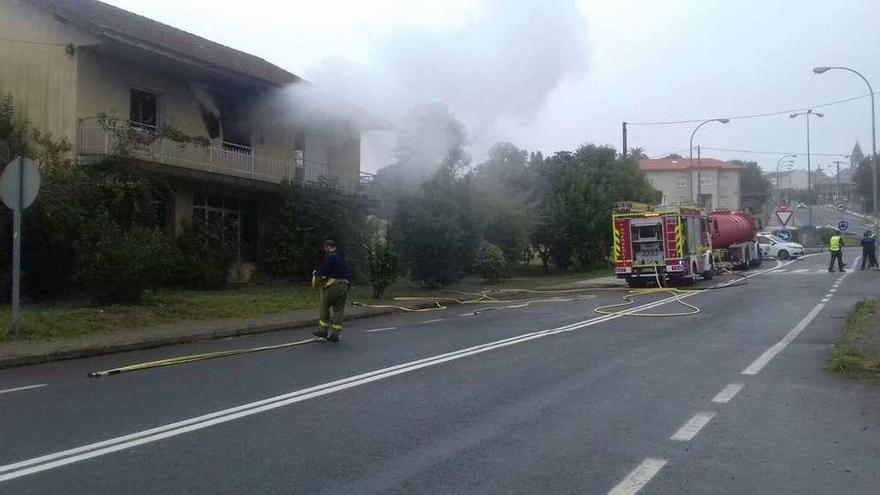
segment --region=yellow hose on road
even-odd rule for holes
[[[656,294],[671,294],[677,303],[686,307],[688,311],[668,313],[643,313],[641,312],[624,314],[624,316],[643,317],[674,317],[689,316],[697,314],[701,312],[701,308],[683,301],[681,297],[688,297],[707,289],[681,289],[662,286],[658,271],[655,265],[654,274],[657,288],[645,289],[636,289],[623,296],[624,302],[611,305],[600,306],[592,310],[596,313],[602,315],[616,315],[621,314],[626,310],[612,311],[614,309],[628,307],[635,303],[635,297]]]

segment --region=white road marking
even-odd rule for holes
[[[674,434],[670,438],[671,440],[680,441],[690,441],[700,432],[702,428],[706,426],[716,414],[715,412],[698,412]]]
[[[430,324],[445,321],[445,318],[439,318],[435,319],[427,320],[420,323],[424,324]]]
[[[780,341],[769,348],[760,356],[746,368],[741,373],[745,375],[756,375],[762,370],[764,366],[793,341],[813,320],[826,305],[823,303],[819,303]]]
[[[0,390],[0,394],[12,393],[13,392],[28,390],[47,386],[47,384],[38,384],[34,385],[26,386],[14,388],[4,390]]]
[[[365,333],[370,333],[386,331],[393,330],[395,330],[399,327],[385,327],[383,328],[379,328],[366,330]]]
[[[10,480],[157,441],[286,406],[399,375],[497,349],[506,347],[553,335],[570,332],[619,318],[634,312],[643,311],[675,301],[676,297],[671,297],[631,308],[618,314],[598,317],[546,330],[532,332],[406,363],[357,375],[203,415],[185,420],[130,434],[90,444],[29,459],[0,467],[0,482]],[[691,296],[695,292],[677,297],[681,299]]]
[[[742,383],[732,383],[727,385],[724,389],[715,396],[712,400],[713,403],[727,403],[735,397],[741,390],[745,385]]]
[[[826,298],[821,299],[820,303],[826,303],[830,302],[830,299],[826,297]]]
[[[810,272],[810,269],[795,269],[797,270],[792,270],[791,273],[805,273]]]
[[[668,462],[666,459],[651,458],[647,458],[632,471],[617,485],[612,490],[608,492],[608,495],[633,495],[640,491]]]

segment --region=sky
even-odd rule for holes
[[[880,89],[880,3],[876,0],[604,0],[427,0],[321,1],[250,0],[246,7],[226,8],[215,0],[108,0],[112,4],[264,58],[349,101],[395,121],[414,105],[441,101],[466,124],[473,160],[480,161],[491,144],[502,140],[547,155],[588,143],[621,147],[621,122],[630,121],[628,147],[642,147],[651,158],[675,152],[687,157],[689,136],[697,123],[660,126],[638,125],[634,123],[731,117],[804,108],[866,94],[866,86],[857,76],[840,70],[814,75],[811,68],[820,65],[848,66],[859,70]],[[695,135],[704,157],[755,160],[767,171],[774,170],[781,153],[797,153],[794,168],[806,168],[806,119],[784,115],[706,124]],[[866,153],[870,150],[870,102],[866,98],[816,109],[826,117],[810,119],[812,166],[828,167],[842,157],[817,154],[849,154],[857,139]],[[364,137],[364,170],[372,171],[391,160],[392,137],[373,134]]]

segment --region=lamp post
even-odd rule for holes
[[[694,188],[693,165],[693,142],[695,134],[703,125],[712,122],[719,122],[723,124],[726,124],[731,120],[727,118],[723,118],[719,119],[709,119],[702,122],[695,127],[690,136],[689,155],[689,166],[690,192],[695,204],[699,206],[699,177],[697,183],[697,194],[695,199],[694,197]],[[698,173],[699,175],[699,168]]]
[[[852,73],[858,76],[864,81],[868,88],[870,96],[871,108],[871,122],[872,128],[871,132],[872,144],[872,189],[873,215],[875,219],[875,231],[878,221],[878,201],[880,201],[878,197],[878,167],[876,143],[876,128],[875,105],[875,99],[873,89],[870,83],[864,75],[852,68],[840,66],[824,66],[813,68],[813,72],[817,74],[822,74],[830,70],[844,70]]]
[[[811,190],[811,173],[810,150],[810,134],[809,119],[810,115],[814,115],[818,117],[824,117],[824,114],[809,109],[802,112],[791,113],[789,117],[794,118],[802,115],[806,116],[807,163],[807,196],[808,218],[808,225],[813,226],[813,216]]]
[[[780,166],[784,160],[791,158],[795,158],[798,156],[795,154],[788,154],[790,155],[785,155],[781,157],[777,162],[776,167],[776,185],[778,197],[779,201],[781,201],[781,187]],[[786,161],[786,163],[793,163],[792,161]]]

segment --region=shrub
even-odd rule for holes
[[[366,255],[368,276],[372,291],[373,298],[381,298],[387,288],[397,280],[399,261],[397,256],[385,242],[378,241],[374,241],[367,244]]]
[[[89,233],[79,244],[80,257],[79,278],[91,301],[96,304],[105,303],[129,303],[141,301],[145,290],[157,288],[162,281],[168,261],[169,245],[163,233],[155,229],[140,227],[126,230],[104,218],[95,220],[93,229]]]
[[[500,246],[484,241],[479,244],[474,263],[476,272],[480,274],[486,282],[494,282],[503,278],[506,276],[507,261]]]
[[[181,225],[181,232],[177,235],[171,255],[171,264],[166,283],[197,289],[220,289],[226,286],[232,266],[237,258],[229,226],[206,225],[199,223],[186,222]]]

